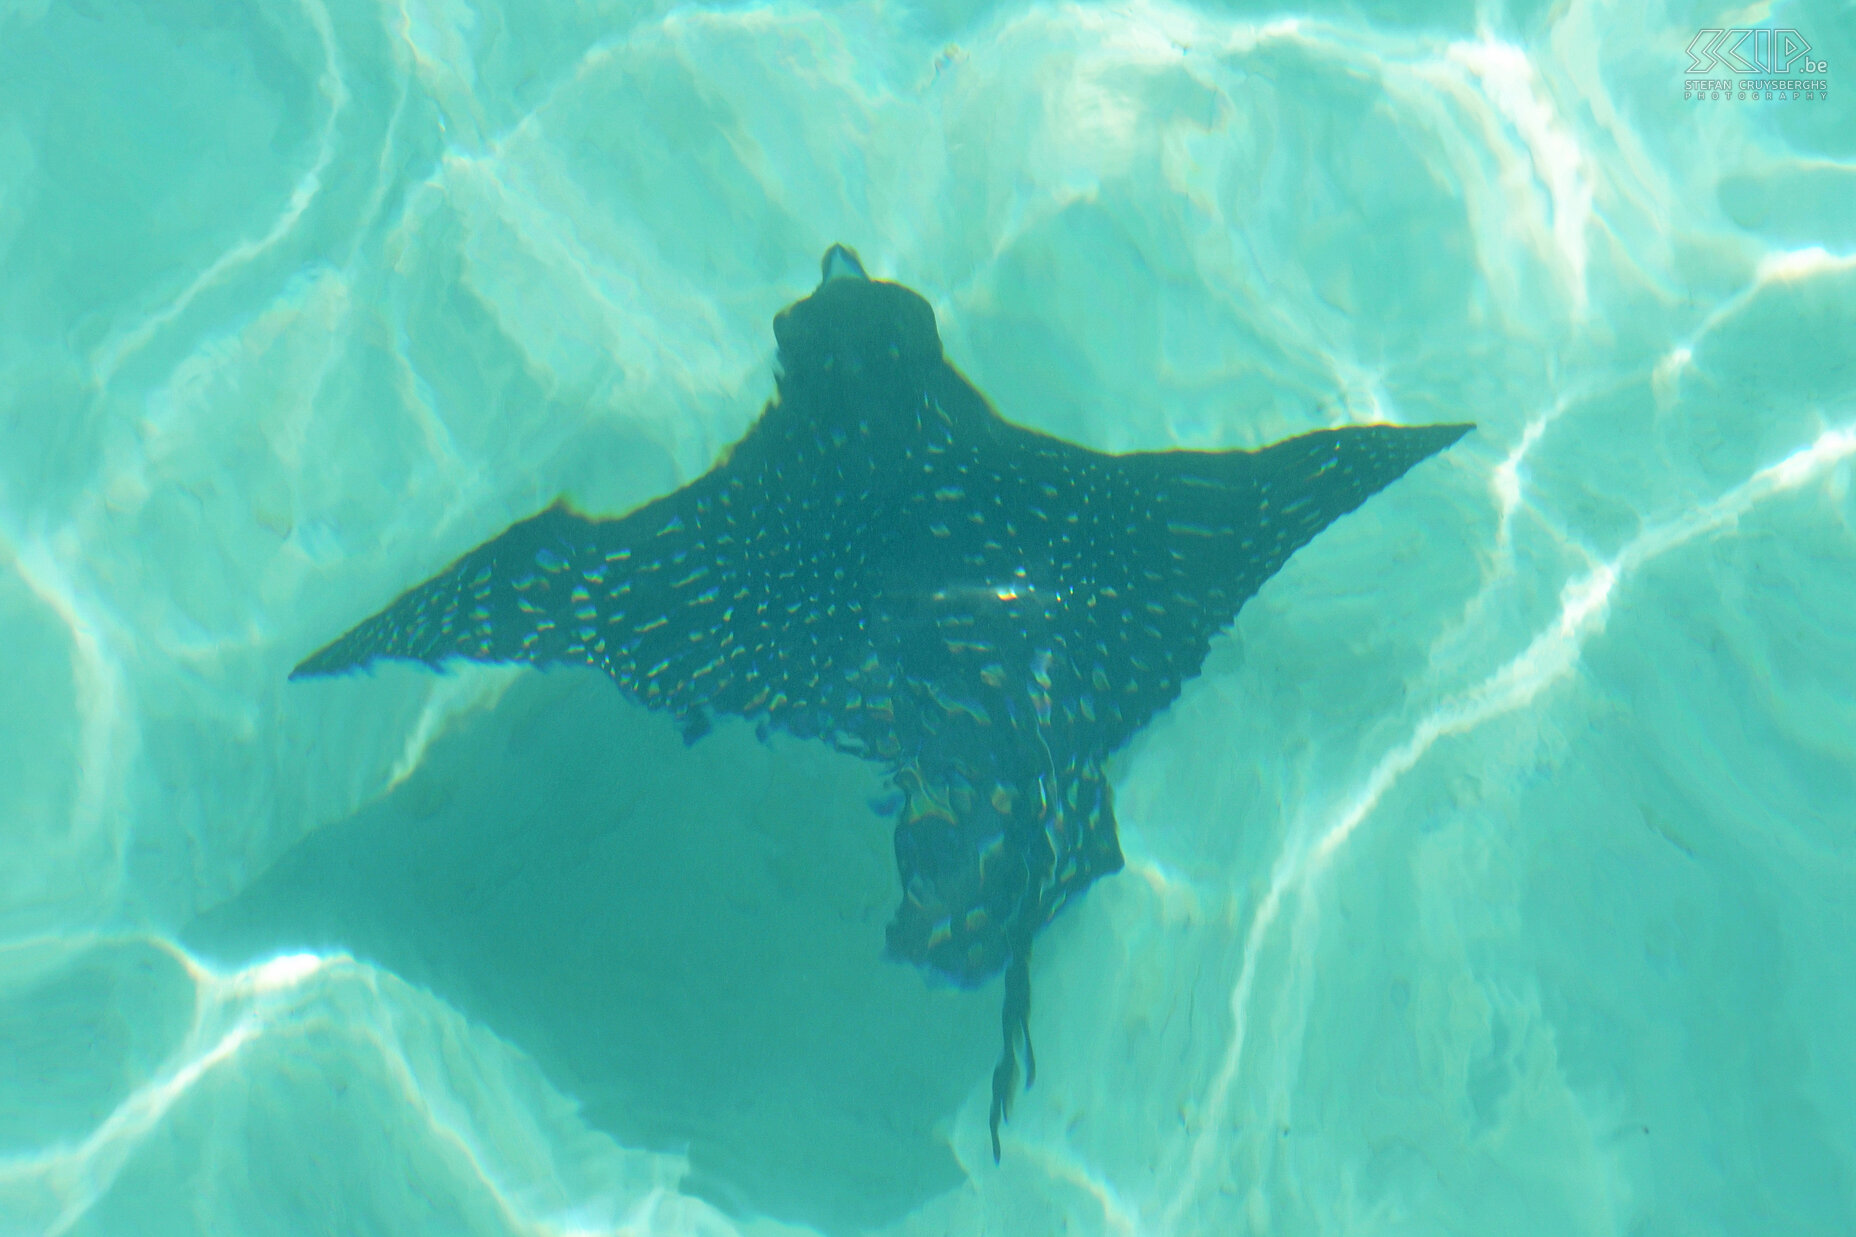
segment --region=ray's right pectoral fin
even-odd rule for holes
[[[450,657],[489,662],[587,660],[570,656],[576,619],[571,568],[591,547],[590,523],[558,504],[467,553],[445,571],[402,594],[399,598],[299,664],[289,676],[294,679],[341,674],[383,659],[413,660],[435,667]]]

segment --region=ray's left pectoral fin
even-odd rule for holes
[[[1157,623],[1157,635],[1172,642],[1172,661],[1190,677],[1197,672],[1205,641],[1231,622],[1243,605],[1303,546],[1424,460],[1451,445],[1474,427],[1466,423],[1409,427],[1388,425],[1352,426],[1309,433],[1253,451],[1163,452],[1128,458],[1148,490],[1148,508],[1157,543],[1136,547],[1173,572],[1172,593],[1157,598],[1165,618]],[[1173,695],[1177,679],[1140,701],[1113,736],[1117,744]],[[1190,651],[1189,665],[1179,665],[1181,650]]]
[[[1329,521],[1355,508],[1419,463],[1450,446],[1476,427],[1470,422],[1411,426],[1381,424],[1352,426],[1316,431],[1278,442],[1253,453],[1259,481],[1276,489],[1287,501],[1298,501],[1311,516],[1325,516]]]
[[[568,570],[593,546],[593,524],[559,503],[466,554],[440,574],[400,595],[394,602],[303,661],[291,673],[292,680],[338,674],[366,667],[379,659],[407,659],[435,667],[451,656],[486,662],[590,660],[569,652],[575,643],[576,601]]]
[[[1449,447],[1475,427],[1470,423],[1413,426],[1381,425],[1352,426],[1309,433],[1268,446],[1251,455],[1250,498],[1255,504],[1242,519],[1265,579],[1281,567],[1288,557],[1341,517],[1351,513],[1418,464]]]

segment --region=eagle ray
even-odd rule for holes
[[[1005,421],[943,355],[932,307],[907,287],[869,278],[853,251],[836,244],[823,257],[818,289],[776,316],[777,392],[747,433],[702,477],[617,519],[590,519],[559,502],[468,553],[301,663],[292,679],[342,673],[381,659],[590,664],[648,707],[672,713],[693,743],[716,714],[738,715],[882,763],[901,796],[893,836],[903,900],[887,930],[887,952],[969,988],[1004,973],[1003,1049],[994,1073],[990,1126],[995,1160],[1021,1060],[1031,1085],[1029,952],[1034,935],[1093,881],[1122,867],[1105,760],[1178,695],[1246,601],[1318,532],[1473,427],[1467,424],[1318,430],[1256,450],[1101,453]]]

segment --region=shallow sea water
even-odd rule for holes
[[[0,0],[0,1234],[1849,1234],[1856,1223],[1856,547],[1856,129],[1846,95],[1856,24],[1848,4],[1658,4],[777,6]],[[940,990],[880,955],[896,884],[877,768],[731,723],[694,746],[594,675],[481,667],[286,684],[298,659],[466,550],[558,497],[617,514],[701,474],[771,394],[772,314],[809,290],[834,240],[934,303],[950,358],[1013,420],[1104,450],[1253,446],[1328,424],[1476,420],[1479,431],[1323,534],[1252,600],[1182,696],[1112,763],[1127,864],[1047,929],[1033,961],[1038,1084],[1017,1102],[997,1168],[985,1132],[998,994]],[[1698,30],[1791,30],[1831,89],[1793,100],[1683,98]]]

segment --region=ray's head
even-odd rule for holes
[[[933,310],[921,296],[900,284],[870,279],[855,252],[842,245],[832,245],[821,260],[821,282],[811,295],[783,310],[774,321],[783,384],[881,381],[885,377],[908,379],[942,362],[942,350]]]

